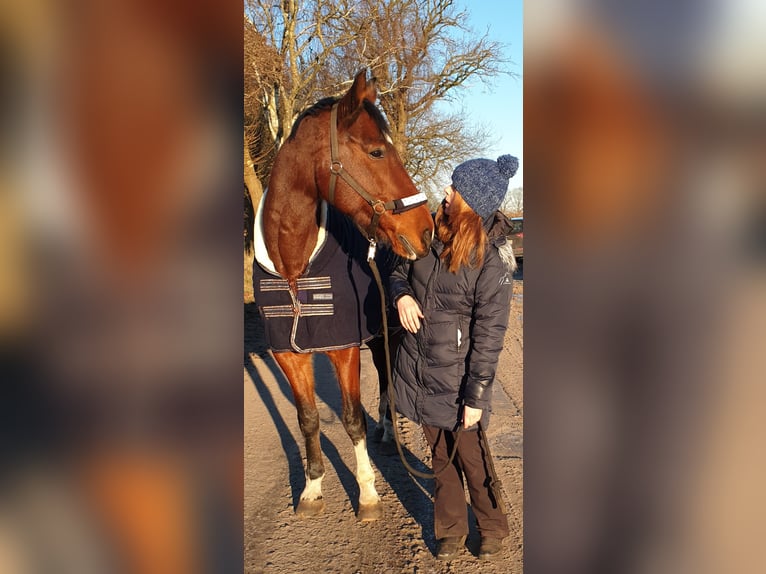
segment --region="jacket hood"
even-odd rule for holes
[[[511,221],[501,211],[496,211],[493,216],[488,218],[485,222],[485,229],[488,235],[489,243],[497,248],[501,259],[508,269],[513,272],[517,270],[517,263],[513,254],[512,244],[508,239],[512,229]]]
[[[494,214],[484,220],[484,227],[488,234],[490,241],[492,241],[495,237],[500,236],[505,237],[509,235],[512,229],[512,225],[510,219],[499,210],[494,212]]]

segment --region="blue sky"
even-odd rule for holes
[[[463,0],[459,3],[464,6],[469,14],[469,24],[476,34],[480,35],[487,31],[490,39],[504,44],[507,50],[506,55],[512,62],[510,69],[519,77],[497,76],[489,86],[476,82],[462,92],[459,100],[454,104],[458,109],[462,109],[469,115],[471,123],[478,123],[489,127],[497,144],[485,150],[483,156],[494,160],[500,155],[508,153],[519,158],[520,166],[516,176],[510,180],[509,189],[523,186],[523,181],[523,66],[523,0]]]

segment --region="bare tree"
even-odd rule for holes
[[[251,197],[252,202],[257,203],[262,193],[262,183],[267,175],[278,146],[273,136],[275,123],[270,121],[272,114],[270,114],[272,86],[282,84],[283,62],[276,51],[256,29],[252,22],[245,16],[244,21],[244,98],[243,102],[244,112],[244,176],[245,186]]]
[[[438,105],[454,99],[460,91],[474,81],[487,81],[504,72],[503,46],[488,39],[487,34],[477,37],[468,25],[468,13],[457,9],[453,0],[361,0],[350,19],[350,26],[358,31],[353,42],[344,48],[342,56],[349,65],[361,61],[372,69],[380,84],[380,102],[390,122],[394,141],[416,183],[425,189],[441,174],[460,161],[479,154],[487,147],[490,138],[486,127],[468,125],[461,114],[445,113]]]
[[[268,134],[278,148],[283,142],[298,114],[321,97],[340,94],[345,87],[338,83],[338,75],[332,73],[333,67],[330,62],[336,52],[353,39],[353,32],[342,30],[339,23],[347,19],[354,3],[343,0],[314,0],[310,1],[290,0],[246,0],[246,16],[252,23],[254,28],[274,52],[281,63],[283,71],[277,81],[264,82],[259,86],[262,90],[261,111],[267,120]],[[350,79],[343,76],[341,82]]]
[[[268,176],[278,145],[273,136],[274,126],[271,101],[272,86],[282,84],[283,62],[276,51],[256,29],[246,15],[244,21],[244,97],[243,101],[244,119],[243,151],[244,193],[244,244],[246,253],[250,253],[253,239],[252,230],[255,208],[258,204],[263,193],[263,183]]]
[[[523,188],[517,187],[508,192],[501,206],[501,211],[510,216],[519,216],[523,215]]]
[[[246,112],[252,115],[251,127],[276,148],[284,141],[294,120],[303,109],[322,97],[340,94],[357,71],[367,67],[378,80],[380,104],[390,124],[393,140],[416,184],[426,192],[435,192],[436,178],[460,161],[479,154],[490,144],[487,127],[469,125],[461,114],[447,112],[439,105],[458,96],[461,89],[476,81],[487,82],[499,74],[507,73],[502,44],[488,40],[488,35],[477,36],[468,26],[468,13],[457,9],[452,0],[245,0],[245,15],[255,31],[277,55],[282,70],[273,77],[263,73],[257,78],[259,97],[245,102]],[[268,159],[253,159],[254,163],[270,167]]]

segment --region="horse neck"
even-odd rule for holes
[[[318,198],[309,194],[293,193],[280,193],[277,189],[274,195],[269,189],[266,199],[264,217],[264,238],[268,254],[275,266],[276,271],[292,285],[305,270],[317,241],[319,230],[317,219]]]

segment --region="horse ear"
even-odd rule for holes
[[[339,102],[339,117],[344,118],[353,114],[362,106],[362,102],[365,100],[375,104],[377,99],[377,91],[375,77],[367,81],[367,69],[362,69],[355,77],[352,85],[348,92],[343,96]]]

